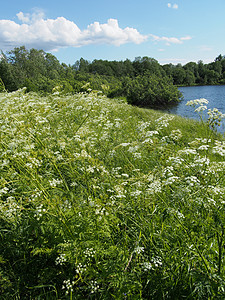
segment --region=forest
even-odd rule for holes
[[[26,86],[27,91],[41,92],[45,94],[56,90],[62,93],[68,93],[87,92],[91,90],[97,90],[102,92],[109,97],[125,97],[130,104],[141,106],[158,106],[179,101],[182,95],[178,90],[177,86],[210,85],[225,84],[225,56],[220,55],[212,62],[206,65],[201,61],[197,62],[190,62],[184,65],[179,64],[175,65],[171,64],[160,65],[158,61],[153,58],[147,57],[137,57],[132,61],[128,59],[122,61],[94,60],[91,62],[82,58],[78,60],[72,65],[68,65],[59,61],[53,54],[44,52],[43,50],[32,49],[28,50],[23,45],[5,53],[1,51],[0,60],[0,90],[14,91]]]

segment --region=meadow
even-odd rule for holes
[[[43,97],[36,93],[25,93],[25,88],[14,92],[0,94],[0,295],[0,299],[167,299],[225,299],[225,266],[224,262],[225,242],[224,230],[225,222],[225,138],[214,130],[224,116],[217,110],[208,110],[208,120],[196,121],[128,105],[123,99],[110,99],[98,92],[81,93],[74,95],[62,95],[56,90],[54,94]],[[207,109],[207,100],[199,99],[189,103],[198,114]]]

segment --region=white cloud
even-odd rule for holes
[[[16,14],[19,20],[23,22],[24,23],[29,23],[30,19],[30,15],[29,14],[25,14],[22,12],[18,12],[20,13]]]
[[[23,23],[30,23],[40,20],[44,18],[44,12],[42,10],[35,8],[34,11],[35,12],[31,14],[29,13],[25,13],[25,14],[22,12],[18,12],[20,13],[16,14],[17,18]]]
[[[173,64],[177,64],[179,63],[183,65],[189,62],[190,62],[190,60],[182,58],[164,58],[166,59],[161,59],[159,60],[160,64],[168,64],[172,63]],[[193,61],[192,59],[191,61]]]
[[[63,17],[59,17],[55,19],[45,19],[43,12],[40,11],[32,14],[25,14],[22,12],[18,12],[17,17],[22,25],[10,20],[0,20],[0,49],[7,49],[21,45],[25,45],[28,49],[32,47],[42,49],[46,51],[55,50],[59,49],[61,47],[78,47],[93,44],[111,44],[117,46],[127,43],[132,43],[139,44],[143,42],[147,39],[147,36],[140,34],[135,28],[127,27],[124,29],[120,28],[116,19],[110,19],[104,24],[100,24],[99,22],[95,22],[87,26],[87,29],[81,30],[74,22],[70,21]]]
[[[55,19],[46,19],[42,11],[36,11],[35,13],[31,14],[20,12],[17,14],[18,22],[10,20],[0,20],[0,49],[4,50],[8,50],[20,45],[24,45],[28,48],[32,48],[42,49],[45,51],[56,51],[63,47],[79,47],[94,44],[109,44],[117,46],[127,43],[132,43],[139,44],[145,41],[150,37],[155,43],[161,42],[167,45],[176,44],[181,44],[191,39],[191,37],[187,36],[179,38],[175,37],[158,36],[153,34],[145,35],[140,34],[135,28],[127,27],[123,29],[119,27],[118,21],[115,19],[109,19],[107,23],[101,24],[98,21],[88,25],[86,29],[82,30],[73,22],[63,17],[59,17]]]
[[[178,4],[173,4],[169,3],[167,4],[168,8],[178,9]]]
[[[193,38],[191,36],[187,36],[185,37],[181,37],[180,40],[182,41],[191,40]]]
[[[164,42],[167,44],[165,45],[176,44],[182,44],[184,40],[185,41],[192,39],[190,36],[183,37],[179,38],[173,37],[161,37],[151,34],[149,35],[152,37],[153,41],[158,42]]]
[[[213,48],[209,46],[205,45],[203,45],[199,47],[199,50],[205,52],[214,50],[213,49]]]

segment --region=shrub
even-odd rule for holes
[[[138,76],[134,79],[128,78],[125,82],[124,91],[129,103],[134,105],[143,106],[163,106],[169,103],[174,103],[179,101],[181,94],[177,88],[172,84],[172,79],[166,76],[162,77],[147,73],[143,76]]]

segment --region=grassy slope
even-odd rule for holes
[[[0,209],[1,222],[0,265],[0,291],[4,299],[165,299],[224,297],[224,222],[224,157],[225,145],[221,138],[208,130],[207,126],[195,121],[138,108],[94,94],[59,97],[55,95],[41,98],[36,94],[27,94],[20,91],[1,95],[0,130]]]

